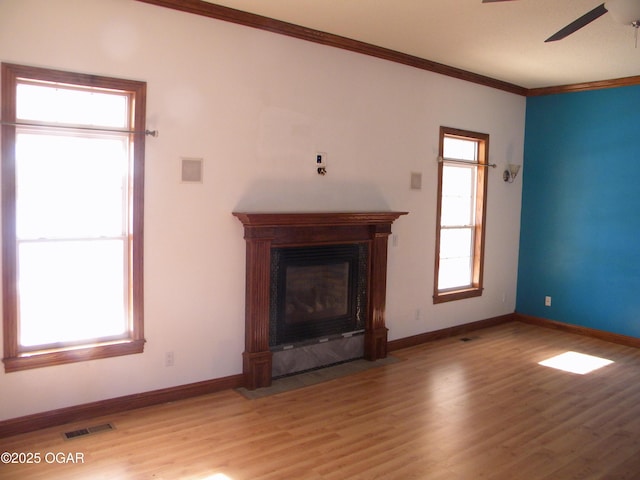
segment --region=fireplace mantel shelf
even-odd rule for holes
[[[233,215],[237,217],[244,225],[267,227],[282,226],[325,226],[348,225],[370,225],[384,223],[390,223],[409,212],[373,212],[294,212],[272,213],[246,212],[234,212]]]
[[[392,222],[408,212],[372,212],[297,212],[285,213],[233,212],[243,225],[246,246],[245,350],[243,354],[243,373],[245,377],[245,385],[249,390],[271,385],[272,355],[269,349],[270,263],[272,248],[330,244],[367,243],[369,255],[368,285],[369,289],[365,331],[365,358],[373,361],[387,356],[387,330],[384,317],[386,297],[387,246]]]

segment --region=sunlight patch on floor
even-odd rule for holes
[[[571,351],[564,352],[566,353],[555,356],[543,361],[539,362],[540,365],[582,375],[589,373],[613,363],[613,361],[607,359]]]

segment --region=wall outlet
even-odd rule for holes
[[[175,359],[174,357],[174,353],[173,351],[169,351],[165,353],[165,365],[166,367],[170,367],[174,366]]]
[[[422,188],[422,174],[418,172],[411,172],[410,175],[410,188],[413,190],[421,190]]]
[[[551,306],[551,302],[552,300],[551,296],[545,296],[545,306],[549,307]]]

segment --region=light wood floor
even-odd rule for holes
[[[38,465],[0,465],[1,479],[181,479],[204,480],[294,479],[414,479],[447,480],[501,479],[509,480],[640,479],[640,350],[516,322],[471,333],[475,339],[466,343],[455,337],[392,353],[402,361],[329,382],[257,400],[247,400],[233,390],[56,428],[0,439],[0,452],[39,452],[44,460]],[[607,358],[616,362],[590,374],[578,375],[541,366],[537,363],[568,350]],[[61,432],[111,421],[117,430],[65,441]],[[45,464],[44,457],[48,452],[82,453],[84,464]]]

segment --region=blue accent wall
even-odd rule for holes
[[[517,299],[516,308],[519,313],[640,338],[640,85],[609,89],[534,97],[527,98],[523,179],[523,194]],[[552,305],[546,308],[544,300],[547,295],[552,297]]]

